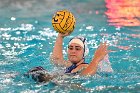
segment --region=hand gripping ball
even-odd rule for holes
[[[68,32],[69,33],[73,32],[73,29],[74,31],[76,21],[74,15],[70,12],[67,10],[59,10],[61,11],[57,11],[54,15],[52,19],[52,24],[54,28],[54,30],[55,30],[60,33],[64,34]]]

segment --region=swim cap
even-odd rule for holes
[[[73,38],[69,41],[69,45],[68,46],[73,43],[79,44],[83,49],[84,47],[84,51],[83,58],[84,58],[88,55],[89,51],[86,40],[84,37],[78,36]]]

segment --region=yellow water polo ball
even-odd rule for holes
[[[73,32],[73,29],[74,31],[76,21],[74,16],[70,11],[66,10],[59,10],[61,11],[57,11],[54,15],[52,19],[52,23],[54,30],[60,33],[64,34],[68,32],[69,33]]]

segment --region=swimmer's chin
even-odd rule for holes
[[[73,63],[77,63],[77,59],[76,58],[72,58],[68,60]]]

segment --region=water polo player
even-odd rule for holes
[[[88,53],[88,49],[86,44],[86,40],[82,37],[83,38],[79,37],[76,37],[71,39],[69,43],[67,52],[68,56],[68,60],[64,60],[63,55],[63,41],[64,37],[69,35],[68,33],[64,34],[59,33],[55,43],[51,58],[51,59],[54,64],[66,67],[66,69],[65,73],[77,73],[77,72],[81,75],[94,75],[96,73],[98,66],[99,62],[111,51],[107,50],[108,46],[106,43],[101,43],[97,50],[96,50],[93,58],[89,64],[88,65],[85,61],[85,58]]]

